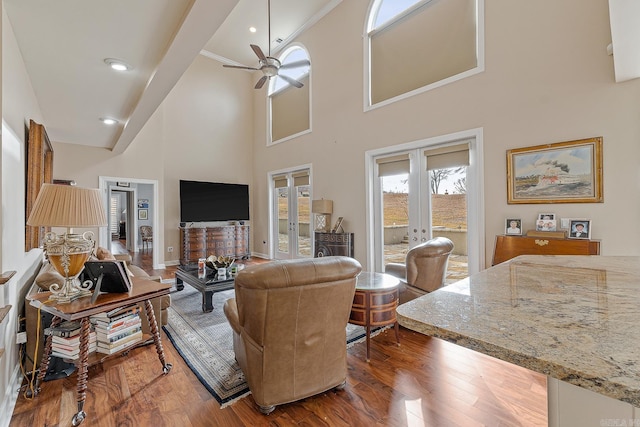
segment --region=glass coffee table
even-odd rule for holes
[[[198,268],[197,264],[191,264],[187,265],[182,265],[178,267],[175,273],[176,284],[176,288],[179,292],[184,289],[184,282],[201,292],[202,296],[202,308],[203,312],[210,312],[214,310],[212,299],[214,293],[234,288],[234,277],[228,275],[223,279],[219,279],[216,270],[205,267],[205,275],[201,276],[198,273]]]

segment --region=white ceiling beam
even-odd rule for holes
[[[115,154],[124,152],[193,61],[236,5],[239,0],[194,0],[193,4],[163,58],[149,80],[145,89],[112,149]]]

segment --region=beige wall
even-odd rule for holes
[[[494,236],[503,232],[504,217],[521,217],[525,229],[532,226],[537,212],[552,211],[562,217],[588,217],[594,221],[593,237],[602,239],[603,254],[640,253],[628,236],[640,237],[640,226],[635,222],[640,206],[637,200],[640,124],[638,120],[640,79],[618,84],[613,82],[613,62],[604,49],[611,40],[607,4],[597,0],[569,0],[559,3],[549,0],[527,3],[491,0],[485,1],[486,72],[368,112],[363,112],[363,56],[362,33],[369,0],[345,1],[298,39],[310,52],[313,67],[312,98],[313,132],[270,147],[266,147],[265,91],[252,89],[256,75],[222,68],[219,63],[199,56],[124,155],[114,156],[108,152],[55,143],[55,177],[76,179],[81,185],[97,185],[98,175],[158,179],[164,232],[163,252],[167,246],[179,247],[177,226],[179,221],[178,184],[179,178],[251,183],[252,249],[255,253],[268,254],[269,241],[267,172],[307,164],[312,164],[314,196],[334,199],[334,216],[345,216],[344,227],[356,235],[356,257],[364,262],[366,253],[364,152],[370,150],[479,127],[484,131],[486,259],[492,258]],[[506,205],[506,149],[582,138],[604,136],[604,204]],[[178,260],[178,253],[163,253],[167,262]],[[620,222],[629,224],[625,233],[620,233]]]
[[[217,62],[199,55],[129,147],[123,154],[115,155],[108,150],[85,147],[61,143],[54,143],[54,174],[56,178],[75,179],[80,186],[98,187],[98,176],[146,179],[158,181],[160,222],[164,232],[155,234],[153,243],[160,245],[162,258],[159,263],[173,264],[179,260],[179,179],[241,183],[251,183],[253,172],[251,167],[252,149],[251,145],[252,111],[250,104],[252,92],[251,73],[225,69]],[[168,245],[174,248],[173,254],[166,252]]]
[[[264,104],[261,93],[256,93],[254,180],[254,220],[254,250],[267,251],[262,242],[268,235],[267,172],[304,163],[312,163],[314,196],[334,199],[334,217],[345,216],[344,228],[355,233],[355,256],[361,261],[365,261],[365,151],[479,127],[484,129],[484,172],[486,247],[485,258],[491,261],[495,235],[503,233],[505,217],[522,217],[524,229],[531,228],[538,212],[554,212],[561,217],[587,217],[593,220],[593,237],[602,239],[602,254],[640,254],[640,247],[635,243],[640,237],[639,213],[640,111],[640,79],[618,84],[614,83],[613,60],[606,53],[606,46],[611,42],[607,3],[597,0],[514,2],[507,0],[486,0],[486,71],[478,75],[369,112],[363,112],[363,58],[362,29],[369,0],[345,1],[298,39],[308,49],[313,67],[313,132],[268,148],[264,144]],[[584,138],[594,136],[604,136],[604,204],[506,205],[506,149]]]
[[[0,359],[0,393],[3,397],[0,401],[0,425],[8,425],[20,382],[19,357],[15,331],[17,331],[18,314],[23,312],[24,296],[42,257],[42,250],[34,249],[28,253],[24,252],[25,157],[25,126],[30,118],[42,122],[42,116],[29,79],[9,21],[2,8],[1,41],[1,63],[2,125],[1,183],[2,211],[0,218],[2,223],[0,261],[2,271],[17,271],[10,281],[0,287],[0,307],[11,305],[10,312],[0,324],[0,345],[6,352]]]

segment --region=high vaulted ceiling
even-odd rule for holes
[[[267,0],[112,0],[99,2],[83,0],[3,0],[3,4],[13,30],[43,116],[43,121],[51,141],[105,148],[118,152],[125,150],[199,53],[229,64],[257,65],[257,59],[248,45],[257,44],[267,53]],[[275,57],[277,50],[336,6],[341,0],[271,0],[271,52]],[[107,58],[117,58],[133,67],[130,71],[118,72],[111,69],[103,62]],[[105,125],[99,118],[114,118],[119,122],[112,126]],[[251,25],[258,30],[254,33],[248,32]]]

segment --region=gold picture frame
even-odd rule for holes
[[[38,194],[43,184],[53,182],[53,149],[44,126],[31,119],[29,123],[28,137],[26,145],[26,174],[25,203],[25,251],[40,247],[43,236],[50,229],[43,227],[38,227],[26,225],[27,218],[28,219]]]
[[[603,172],[602,147],[603,137],[599,137],[507,150],[507,176],[508,204],[565,203],[603,203],[603,189],[602,178]]]

